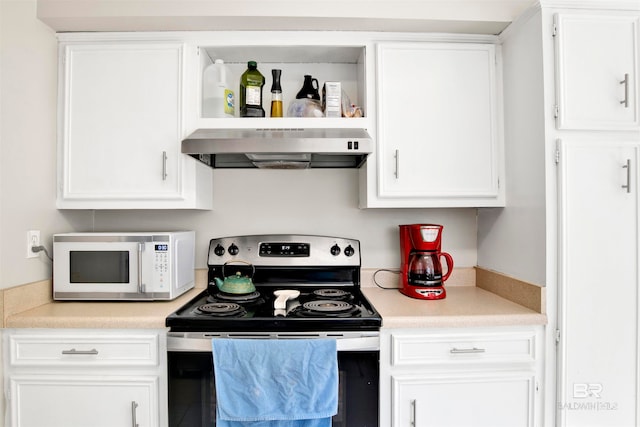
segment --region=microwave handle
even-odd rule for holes
[[[142,253],[144,249],[144,243],[138,243],[138,257],[137,255],[138,261],[138,293],[142,293],[141,294],[145,293],[145,286],[142,282],[143,277],[142,272],[142,264],[143,260]]]

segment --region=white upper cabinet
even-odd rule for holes
[[[500,76],[496,45],[484,43],[389,42],[378,44],[376,53],[378,126],[376,164],[369,163],[367,168],[375,168],[375,174],[368,170],[366,207],[471,207],[504,205],[504,192],[501,180],[503,163],[499,80]]]
[[[194,159],[181,153],[181,141],[183,137],[183,102],[184,44],[176,42],[98,42],[85,43],[62,43],[60,49],[60,106],[58,207],[76,209],[165,208],[211,208],[211,172]]]
[[[557,123],[558,129],[613,130],[632,130],[640,128],[640,122],[638,110],[638,57],[640,38],[639,28],[640,19],[636,14],[608,13],[560,14],[555,15]]]

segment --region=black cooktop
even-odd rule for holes
[[[374,330],[379,330],[381,325],[381,317],[362,293],[358,286],[320,287],[308,287],[294,288],[301,292],[297,298],[287,301],[286,310],[277,311],[274,307],[275,298],[274,291],[281,289],[292,289],[291,287],[257,286],[256,293],[244,295],[233,295],[211,290],[204,291],[178,310],[167,317],[166,324],[174,332],[188,332],[255,331],[288,332]]]

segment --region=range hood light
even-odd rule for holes
[[[246,156],[252,163],[255,167],[265,169],[305,169],[309,168],[312,155],[308,154],[261,154],[247,153]]]

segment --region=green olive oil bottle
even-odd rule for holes
[[[265,83],[265,78],[257,69],[257,65],[256,61],[248,61],[248,68],[241,77],[240,82],[240,117],[265,117],[265,111],[262,106],[262,90]]]

